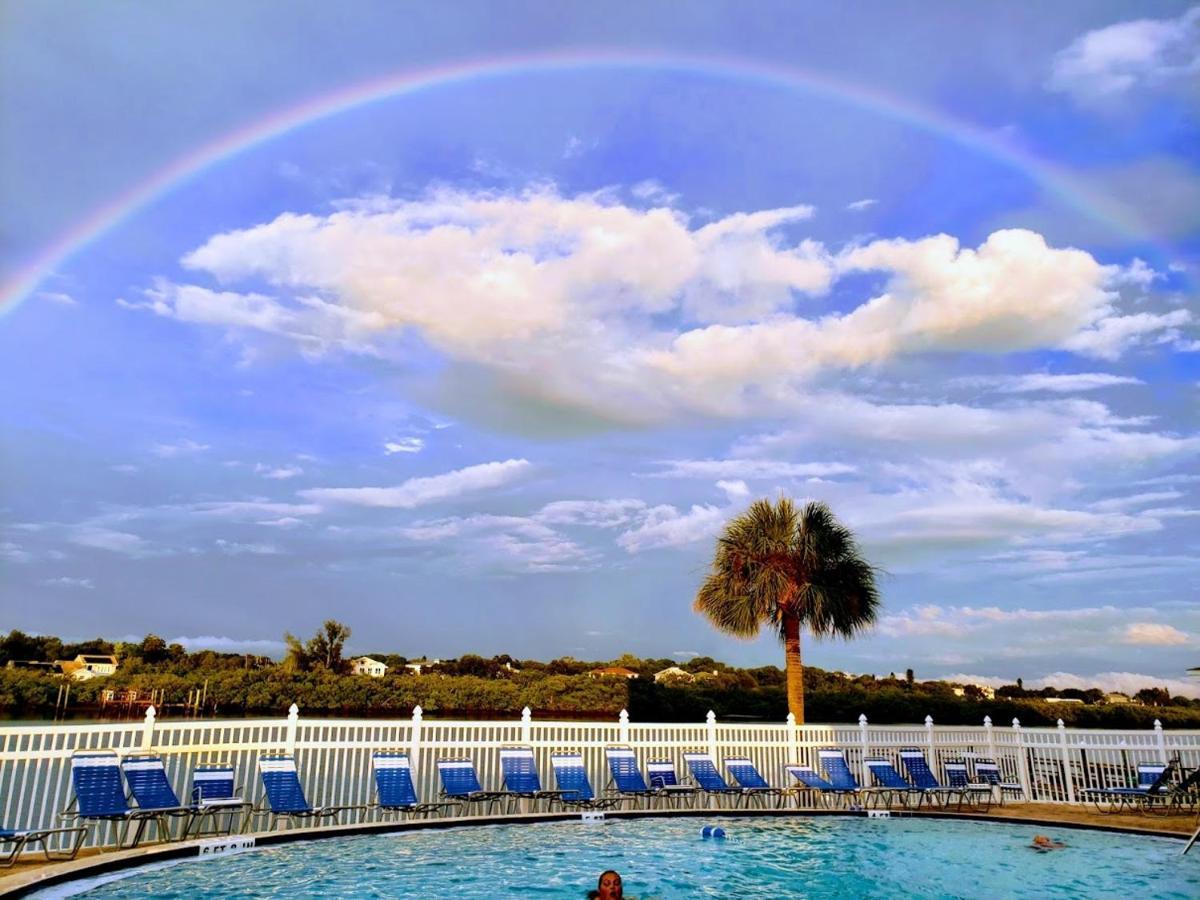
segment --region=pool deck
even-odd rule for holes
[[[1190,837],[1197,827],[1197,815],[1150,816],[1130,813],[1106,814],[1091,808],[1061,804],[1010,803],[992,807],[988,813],[959,813],[941,810],[916,812],[892,811],[896,815],[1029,823],[1032,833],[1047,829],[1053,837],[1055,826],[1096,828],[1113,831],[1184,838]],[[0,871],[0,896],[19,896],[55,883],[98,875],[108,871],[177,858],[198,856],[201,845],[220,839],[210,838],[169,843],[157,843],[122,851],[83,850],[75,861],[47,863],[40,854],[34,859]],[[411,828],[441,828],[505,822],[577,821],[579,812],[557,812],[502,816],[478,816],[403,820],[247,834],[260,846],[306,839],[399,831]],[[606,811],[606,817],[624,818],[711,814],[721,816],[760,815],[780,816],[803,815],[862,815],[826,809],[740,810],[712,808],[707,809]]]

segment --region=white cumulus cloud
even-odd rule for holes
[[[418,437],[404,437],[389,441],[384,443],[384,451],[386,455],[392,455],[398,453],[419,453],[424,447],[425,443],[423,439]]]
[[[1124,94],[1137,88],[1158,86],[1196,78],[1200,73],[1200,6],[1194,6],[1175,18],[1134,20],[1118,23],[1083,34],[1056,55],[1047,86],[1053,90],[1064,92],[1086,103]]]
[[[393,487],[320,488],[301,491],[301,496],[319,503],[344,504],[361,506],[409,509],[508,484],[526,474],[533,467],[526,459],[510,459],[499,462],[492,462],[471,466],[439,475],[413,478]]]
[[[1073,393],[1093,391],[1115,386],[1138,385],[1145,383],[1138,378],[1101,373],[1081,373],[1065,374],[1032,373],[1023,375],[979,377],[958,379],[957,384],[989,388],[999,393]]]
[[[185,439],[172,443],[157,443],[151,447],[151,451],[154,455],[164,458],[172,458],[195,455],[210,449],[210,445],[201,443],[190,439]]]
[[[651,549],[685,546],[717,535],[724,523],[727,513],[724,509],[710,505],[693,505],[690,510],[682,512],[671,505],[662,505],[648,509],[639,525],[624,532],[617,539],[617,544],[631,554]]]
[[[185,267],[217,278],[223,289],[161,283],[140,306],[183,321],[224,327],[247,343],[255,332],[293,340],[308,355],[336,348],[387,355],[406,340],[418,340],[452,361],[482,372],[505,398],[570,407],[610,420],[651,423],[697,413],[725,418],[794,413],[817,379],[920,355],[969,351],[992,354],[1054,348],[1109,359],[1139,344],[1186,346],[1180,330],[1192,320],[1186,311],[1124,313],[1121,287],[1145,287],[1154,276],[1145,265],[1105,265],[1085,251],[1050,246],[1039,233],[1022,229],[999,230],[973,248],[946,234],[911,240],[878,240],[839,251],[796,234],[814,210],[804,205],[741,212],[700,224],[645,184],[636,189],[653,207],[624,206],[613,192],[568,197],[545,185],[522,192],[439,190],[417,199],[371,198],[354,201],[327,215],[286,213],[266,224],[214,236],[183,259]],[[832,309],[825,297],[843,279],[866,283],[859,273],[880,273],[883,288]],[[410,452],[414,441],[389,440],[384,452]],[[256,293],[236,293],[228,286],[252,281]]]
[[[303,474],[303,468],[296,466],[272,466],[260,463],[255,465],[254,472],[265,478],[273,480],[287,480]]]
[[[1168,624],[1139,622],[1128,625],[1123,631],[1123,642],[1130,644],[1156,646],[1174,646],[1186,644],[1190,641],[1188,634]]]

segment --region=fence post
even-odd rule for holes
[[[531,709],[527,706],[523,708],[521,718],[521,743],[525,745],[529,745],[531,741]]]
[[[787,731],[789,739],[789,757],[796,764],[800,764],[807,761],[801,759],[799,749],[799,732],[795,717],[793,713],[789,712],[786,718]]]
[[[925,716],[925,726],[927,734],[928,757],[930,766],[932,771],[937,772],[939,763],[936,758],[934,736],[934,723],[931,715]]]
[[[412,709],[409,754],[412,766],[418,764],[421,745],[421,735],[423,716],[423,710],[419,704]]]
[[[1057,722],[1057,729],[1059,737],[1063,767],[1063,774],[1067,796],[1067,802],[1073,805],[1076,801],[1074,787],[1074,779],[1072,771],[1068,741],[1064,721],[1060,718]]]
[[[860,763],[860,785],[866,786],[871,784],[871,780],[866,760],[870,753],[870,747],[868,725],[868,721],[865,714],[860,714],[858,721],[860,732],[861,758]]]
[[[988,758],[995,760],[996,756],[993,727],[993,724],[990,716],[985,715],[983,722],[985,731],[987,748],[987,754]]]
[[[294,702],[289,709],[287,720],[287,728],[285,742],[285,746],[286,752],[290,755],[295,753],[299,708]]]
[[[1031,785],[1023,733],[1019,718],[1013,717],[1012,726],[1016,736],[1018,771],[1018,776],[1024,795],[1024,799],[1028,801],[1033,799],[1033,793]]]
[[[146,710],[142,735],[141,749],[148,752],[153,746],[154,733],[156,718],[156,708],[151,704]]]
[[[707,735],[708,751],[709,755],[714,762],[717,760],[716,717],[713,711],[709,710],[706,717]]]
[[[619,743],[626,746],[629,742],[629,715],[627,709],[621,709],[619,716]]]
[[[1165,743],[1165,738],[1162,725],[1160,719],[1155,719],[1153,724],[1157,746],[1159,751],[1160,759],[1164,764],[1168,762],[1167,753]]]

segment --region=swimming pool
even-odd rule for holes
[[[73,884],[50,889],[36,896],[211,898],[326,897],[480,897],[500,894],[581,898],[602,870],[615,867],[624,876],[627,894],[640,898],[715,897],[998,897],[1103,896],[1195,898],[1200,895],[1200,857],[1180,857],[1181,842],[1160,838],[1017,824],[927,819],[868,819],[843,817],[709,818],[611,819],[602,824],[564,822],[413,831],[282,844],[221,858],[162,864],[157,868],[133,870],[103,884]],[[1066,849],[1040,854],[1027,846],[1036,832],[1050,833],[1069,844]],[[725,841],[704,840],[700,835],[704,824],[719,824],[729,835]]]

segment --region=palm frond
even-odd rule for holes
[[[697,594],[695,605],[721,631],[743,637],[755,636],[764,625],[782,632],[785,616],[794,614],[815,635],[853,636],[869,628],[877,618],[880,602],[875,569],[863,558],[852,531],[839,522],[826,504],[812,501],[800,509],[787,497],[773,502],[763,498],[752,503],[745,512],[729,521],[717,542],[711,570]]]

